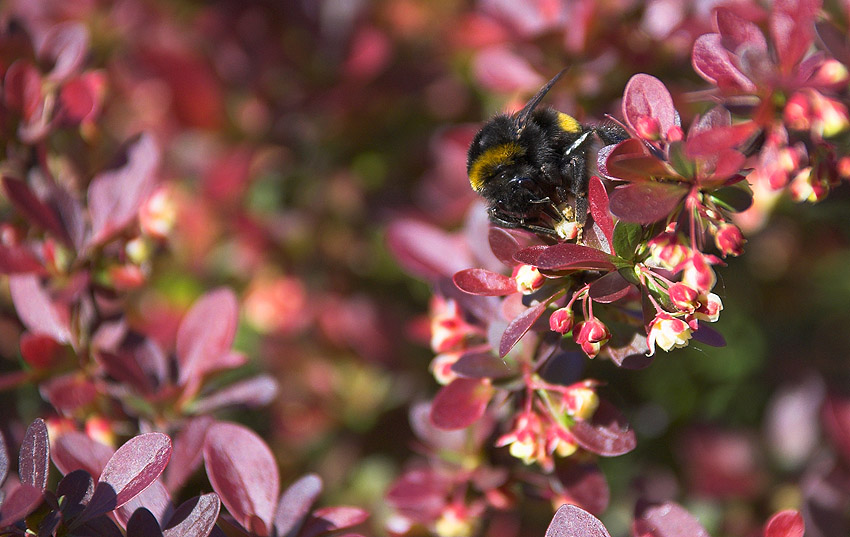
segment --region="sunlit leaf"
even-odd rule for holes
[[[50,464],[49,454],[50,450],[47,427],[42,419],[38,418],[31,423],[26,432],[20,450],[18,472],[22,484],[30,485],[43,491],[47,487]]]
[[[475,379],[457,378],[440,390],[433,401],[431,411],[431,421],[439,428],[451,430],[465,428],[477,421],[484,413],[492,395],[493,388],[488,381]]]
[[[545,537],[610,537],[609,533],[602,523],[595,517],[586,511],[574,505],[567,504],[560,507],[555,514],[545,534]]]
[[[487,296],[502,296],[517,292],[517,285],[514,279],[485,269],[477,268],[463,269],[452,277],[456,286],[461,290],[469,294]]]
[[[625,454],[634,449],[636,445],[636,437],[634,431],[617,408],[605,400],[601,398],[599,406],[590,420],[580,420],[571,428],[571,432],[580,446],[589,451],[604,456],[616,456]]]
[[[670,216],[687,192],[686,188],[680,185],[651,182],[644,182],[625,185],[617,188],[612,192],[610,206],[613,214],[625,221],[643,224],[649,224]]]

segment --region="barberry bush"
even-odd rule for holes
[[[0,535],[316,537],[322,535],[545,537],[840,536],[850,534],[850,433],[847,182],[850,178],[850,6],[813,0],[698,2],[692,0],[367,2],[218,0],[211,2],[9,0],[0,11]],[[477,129],[494,113],[514,111],[565,66],[569,68],[543,102],[590,124],[617,123],[628,136],[617,144],[597,143],[587,162],[589,215],[568,239],[496,226],[468,183],[465,152]]]

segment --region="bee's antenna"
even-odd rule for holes
[[[543,87],[536,94],[515,116],[514,120],[519,132],[521,132],[525,126],[529,118],[534,110],[543,98],[553,86],[569,69],[569,67],[563,69],[557,74]]]

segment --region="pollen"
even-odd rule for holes
[[[581,126],[579,122],[573,117],[563,113],[558,112],[558,123],[561,129],[567,132],[573,133],[577,133],[581,131]]]
[[[473,190],[478,191],[483,187],[487,177],[493,174],[494,170],[499,166],[513,163],[516,157],[524,153],[523,149],[516,143],[510,143],[502,144],[489,148],[481,153],[472,164],[469,170],[469,178]]]

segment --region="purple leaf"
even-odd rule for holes
[[[279,492],[279,475],[275,459],[268,446],[256,433],[240,425],[229,423],[217,423],[208,429],[204,445],[204,455],[207,474],[214,489],[232,516],[247,529],[253,531],[258,521],[268,529],[272,528],[272,522]]]
[[[0,528],[5,528],[25,518],[37,508],[42,502],[42,490],[36,487],[26,484],[21,484],[10,492],[5,498],[0,506]]]
[[[50,29],[40,49],[40,57],[52,63],[52,69],[48,76],[53,82],[61,82],[78,71],[81,67],[88,52],[89,35],[84,25],[77,22],[66,22],[57,24]]]
[[[386,239],[388,248],[399,263],[405,270],[413,275],[432,282],[442,277],[449,277],[460,270],[475,264],[463,241],[433,226],[413,220],[398,220],[389,226]]]
[[[757,25],[750,21],[741,17],[732,10],[721,6],[715,10],[717,27],[722,39],[723,46],[728,50],[734,52],[738,51],[742,46],[767,52],[768,48],[764,35]]]
[[[609,198],[602,180],[596,176],[590,178],[588,193],[588,199],[590,207],[590,212],[594,220],[601,228],[609,244],[613,244],[613,235],[614,223],[609,210]]]
[[[654,359],[652,356],[647,356],[649,349],[646,336],[636,332],[628,343],[622,346],[617,346],[615,342],[610,342],[603,350],[616,365],[625,369],[642,369],[649,366]]]
[[[165,484],[169,491],[176,492],[186,481],[193,472],[200,466],[203,456],[203,447],[206,433],[208,429],[215,421],[211,416],[201,416],[192,419],[184,425],[173,441],[173,448],[171,460],[165,475]]]
[[[850,44],[848,44],[846,33],[842,31],[833,23],[829,21],[817,21],[816,26],[817,34],[827,51],[841,63],[845,65],[850,64]]]
[[[126,524],[126,537],[162,537],[163,534],[157,521],[153,514],[145,508],[139,508],[133,512]]]
[[[625,221],[643,224],[650,224],[669,216],[681,201],[687,192],[686,188],[680,185],[654,182],[643,182],[630,184],[616,188],[612,193],[610,207],[613,214]]]
[[[132,438],[119,448],[106,464],[100,476],[98,485],[95,492],[102,485],[109,485],[115,493],[116,508],[121,506],[151,485],[162,472],[170,459],[172,449],[169,437],[161,433],[153,432],[140,435]]]
[[[184,502],[176,511],[163,532],[164,537],[207,537],[214,527],[220,511],[220,501],[216,493],[209,493]]]
[[[661,81],[650,75],[640,73],[633,76],[627,84],[624,93],[622,107],[624,117],[629,125],[635,130],[641,118],[646,117],[657,119],[660,124],[662,135],[666,134],[670,128],[677,125],[677,114],[670,93]]]
[[[203,375],[212,370],[217,359],[229,352],[236,333],[238,321],[238,301],[233,291],[227,288],[219,288],[209,292],[197,300],[181,322],[176,337],[176,352],[179,365],[178,383],[183,386],[190,380],[198,382]]]
[[[73,535],[84,535],[87,537],[124,537],[121,531],[112,520],[106,517],[99,517],[85,523],[80,529],[74,531]]]
[[[432,422],[430,418],[431,410],[431,402],[421,402],[413,404],[409,411],[409,421],[412,429],[416,437],[436,449],[459,452],[463,450],[467,444],[468,439],[467,432],[462,429],[450,431],[436,427]]]
[[[528,308],[512,320],[502,335],[499,345],[499,357],[502,358],[507,355],[510,351],[540,317],[547,308],[551,298],[550,299]]]
[[[750,93],[755,92],[757,87],[733,64],[728,51],[724,48],[720,34],[703,34],[694,43],[692,57],[692,64],[697,73],[708,81],[713,83],[721,89],[739,90]]]
[[[466,428],[483,416],[494,390],[488,381],[475,379],[457,378],[440,390],[433,401],[431,409],[431,420],[434,425],[442,429],[452,430]]]
[[[47,369],[55,365],[61,357],[62,346],[49,335],[26,332],[20,336],[20,348],[22,357],[29,366],[35,369]]]
[[[268,404],[275,399],[278,393],[278,383],[274,378],[268,375],[262,375],[243,380],[215,391],[212,395],[204,397],[192,404],[192,412],[198,414],[207,414],[223,407],[235,405],[243,405],[249,407],[260,407]]]
[[[634,431],[627,422],[619,410],[606,400],[600,399],[600,405],[590,420],[578,420],[571,429],[571,432],[580,446],[589,451],[604,456],[618,456],[629,452],[636,447],[636,437]]]
[[[473,73],[475,78],[481,85],[490,90],[502,93],[511,93],[537,90],[545,81],[541,75],[534,70],[524,57],[503,46],[498,45],[484,49],[477,54],[473,62]]]
[[[668,502],[663,504],[650,506],[641,513],[634,521],[634,534],[649,537],[709,537],[708,533],[691,514],[678,504],[672,502]]]
[[[610,537],[609,533],[602,523],[595,517],[586,511],[574,505],[567,504],[560,507],[555,514],[545,534],[545,537]]]
[[[99,476],[114,453],[113,449],[92,439],[83,432],[72,431],[61,435],[52,443],[51,456],[54,463],[61,472],[66,475],[76,470],[82,469],[92,476]]]
[[[366,510],[356,507],[341,506],[337,507],[328,507],[320,509],[314,512],[306,522],[303,530],[299,533],[300,537],[316,537],[323,534],[342,529],[358,525],[368,519],[369,514]]]
[[[489,349],[481,351],[468,351],[461,355],[455,363],[451,366],[451,370],[460,376],[468,378],[489,378],[496,379],[508,377],[517,373],[507,366],[503,360],[495,356]]]
[[[59,309],[35,275],[15,275],[9,277],[10,294],[16,310],[22,322],[30,332],[48,335],[60,343],[68,343],[71,337],[67,312]]]
[[[517,286],[514,279],[485,269],[477,268],[469,268],[456,273],[453,277],[453,281],[460,290],[473,295],[494,296],[503,296],[517,292]]]
[[[410,512],[428,518],[438,518],[446,503],[446,497],[452,488],[452,484],[447,477],[439,474],[435,471],[428,469],[413,469],[402,474],[390,487],[385,496],[387,503],[394,508],[402,512]]]
[[[146,489],[115,511],[116,519],[123,525],[127,525],[130,518],[138,509],[144,509],[152,513],[160,525],[169,519],[174,509],[168,491],[158,478]]]
[[[805,526],[803,518],[799,512],[795,510],[784,510],[774,514],[765,525],[764,534],[765,537],[803,537],[805,530]]]
[[[93,402],[98,395],[98,391],[93,383],[80,372],[73,372],[52,378],[42,383],[39,387],[39,392],[45,400],[49,401],[52,406],[63,413],[73,413]]]
[[[610,491],[605,477],[598,465],[593,462],[574,462],[569,460],[556,468],[556,474],[563,487],[565,496],[589,512],[596,514],[600,513],[607,508],[610,497]]]
[[[19,454],[19,465],[18,470],[20,478],[22,484],[30,485],[43,491],[47,485],[50,463],[49,455],[50,451],[47,427],[43,419],[37,418],[27,429]]]
[[[22,245],[7,245],[0,243],[0,274],[39,273],[43,273],[44,269],[41,263],[32,251],[28,248]]]
[[[490,247],[494,255],[503,263],[509,267],[514,267],[517,263],[514,259],[514,255],[521,249],[520,245],[516,238],[509,232],[502,228],[491,226],[488,232],[488,239]]]
[[[649,153],[643,141],[635,138],[631,138],[617,144],[607,154],[604,167],[606,175],[613,179],[638,182],[649,181],[651,177],[668,177],[672,175],[665,163]]]
[[[0,435],[0,486],[2,486],[6,479],[8,475],[9,467],[9,457],[8,448],[5,439],[1,433]]]
[[[821,6],[821,0],[779,0],[775,2],[768,21],[770,32],[783,75],[790,73],[796,64],[802,59],[813,43],[815,18]]]
[[[719,126],[704,130],[689,136],[685,144],[685,152],[689,157],[712,156],[739,146],[753,135],[759,127],[756,123],[749,121],[744,123],[728,126]]]
[[[322,482],[320,477],[314,474],[309,474],[302,477],[288,487],[281,497],[276,510],[274,521],[274,526],[279,537],[295,537],[299,531],[310,511],[311,507],[318,497],[322,489]]]
[[[714,347],[722,347],[726,346],[725,338],[713,328],[701,321],[699,323],[699,329],[693,332],[692,336],[695,340]]]
[[[128,147],[126,163],[120,168],[100,173],[91,181],[88,191],[88,201],[92,225],[91,244],[101,244],[126,227],[136,215],[147,194],[152,190],[156,173],[160,160],[160,150],[150,135],[144,133]]]
[[[537,253],[535,264],[540,270],[605,270],[614,268],[610,255],[597,249],[577,244],[564,242],[542,248]]]
[[[91,475],[84,470],[80,469],[69,473],[62,478],[57,486],[56,493],[57,497],[65,497],[65,506],[62,511],[63,517],[68,520],[74,519],[83,511],[85,504],[89,503],[94,491],[94,481]]]
[[[3,175],[2,182],[4,190],[8,199],[12,204],[29,222],[50,232],[58,239],[70,245],[70,239],[58,216],[55,211],[38,198],[26,183],[20,180],[9,177]]]
[[[627,281],[617,271],[612,271],[592,283],[589,292],[590,297],[596,302],[603,303],[609,303],[614,302],[622,298],[628,294],[631,288],[631,284]]]

